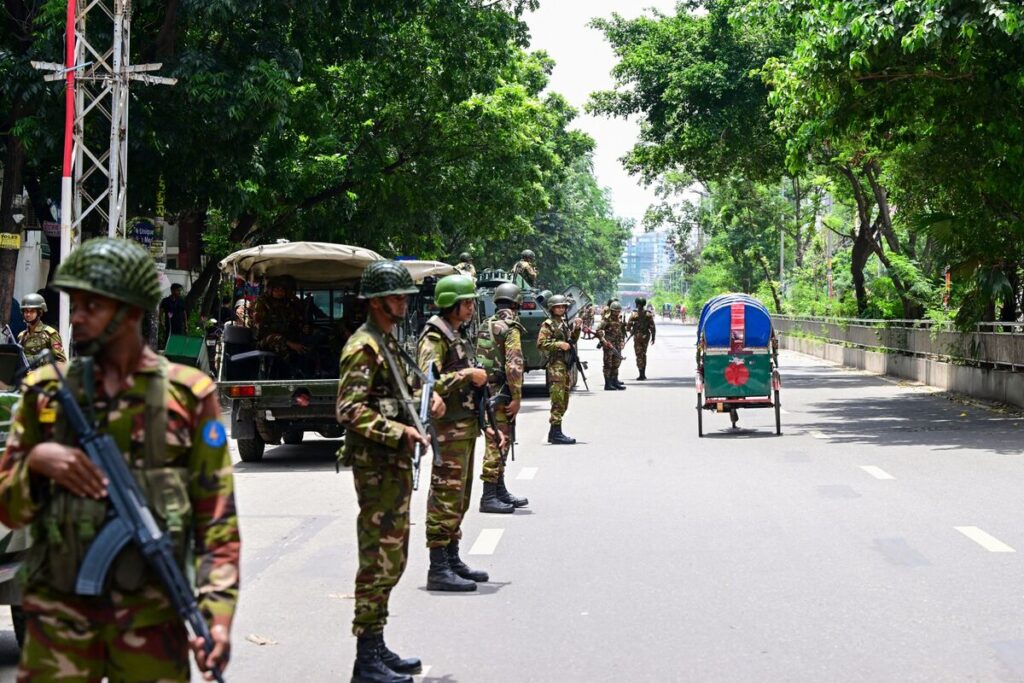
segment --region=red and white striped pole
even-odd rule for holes
[[[64,150],[61,191],[60,255],[61,263],[65,260],[74,246],[72,230],[74,155],[76,151],[74,147],[74,129],[77,111],[75,80],[77,71],[76,56],[77,51],[76,36],[77,14],[77,0],[68,0],[65,44],[66,42],[65,77],[66,89],[65,98],[66,104]],[[60,296],[59,325],[59,332],[66,348],[70,346],[70,307],[68,295],[62,292]]]

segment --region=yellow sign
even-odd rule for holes
[[[21,245],[21,235],[17,233],[0,233],[0,249],[20,250]]]

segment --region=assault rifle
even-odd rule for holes
[[[567,365],[571,368],[576,367],[578,374],[583,381],[586,389],[589,393],[589,386],[585,372],[588,366],[586,362],[582,361],[579,356],[578,343],[568,342],[570,345],[570,349],[568,352],[568,361]]]
[[[434,366],[430,366],[422,383],[419,412],[408,411],[413,419],[415,428],[430,440],[432,449],[434,453],[434,465],[440,465],[440,454],[437,436],[430,414],[430,407],[435,385],[437,381],[437,377]],[[413,458],[413,489],[418,490],[421,467],[421,463],[424,447],[420,442],[415,444]]]
[[[38,356],[37,366],[47,364],[52,365],[58,381],[58,388],[52,396],[60,405],[71,427],[78,437],[81,448],[108,479],[108,497],[110,504],[106,522],[87,550],[77,577],[75,593],[86,596],[97,596],[102,593],[110,565],[130,541],[135,544],[163,585],[174,607],[195,637],[202,638],[207,656],[212,652],[214,645],[210,630],[199,610],[193,589],[179,567],[173,553],[170,537],[160,529],[139,486],[125,462],[122,452],[110,435],[97,432],[72,394],[50,351],[45,351]],[[224,681],[221,671],[214,666],[211,673],[219,683]]]
[[[620,362],[624,360],[624,357],[620,350],[613,344],[605,341],[598,336],[599,343],[597,347],[600,349],[605,348],[612,352],[619,360]],[[592,333],[597,336],[596,332],[590,328],[585,327],[584,330]]]
[[[491,398],[494,407],[501,406],[507,406],[511,401],[511,395],[504,392],[507,387],[507,381],[504,380],[502,390]],[[509,423],[509,434],[508,443],[511,460],[515,461],[516,420],[512,418]]]
[[[478,422],[481,430],[486,431],[487,426],[490,426],[493,432],[492,438],[496,447],[501,450],[501,435],[499,431],[495,411],[495,407],[501,400],[500,396],[492,396],[489,384],[485,382],[481,387],[474,389],[476,403],[478,415]]]

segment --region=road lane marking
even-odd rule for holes
[[[469,551],[468,555],[489,555],[493,554],[505,530],[503,529],[483,529],[480,533],[477,539]]]
[[[1013,548],[992,536],[978,527],[972,526],[959,526],[953,528],[977,543],[987,550],[991,552],[1012,553],[1016,551]]]
[[[882,480],[892,480],[896,478],[893,476],[876,466],[869,465],[860,466],[861,469],[877,479]]]
[[[813,430],[808,433],[814,438],[821,440],[827,440],[829,437],[821,431]]]
[[[538,470],[538,467],[524,467],[519,473],[516,478],[518,480],[533,480]]]
[[[780,407],[780,414],[787,415],[788,415],[791,413],[785,409]]]

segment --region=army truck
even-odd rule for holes
[[[338,360],[344,343],[366,318],[366,303],[358,298],[359,281],[365,266],[384,257],[366,248],[315,242],[292,242],[255,247],[235,252],[219,263],[222,274],[232,279],[239,277],[253,283],[279,276],[289,276],[295,280],[297,303],[304,315],[303,343],[314,350],[312,363],[297,371],[274,353],[257,349],[252,328],[233,324],[225,324],[219,343],[219,389],[222,400],[231,403],[230,428],[243,462],[261,461],[267,445],[302,443],[305,433],[315,432],[327,438],[342,438],[344,429],[337,423],[335,409],[338,381]],[[432,261],[402,261],[425,291],[410,302],[410,313],[430,311],[429,279],[455,272],[451,265]],[[414,338],[412,327],[398,331],[407,341]]]
[[[10,605],[16,640],[19,646],[23,643],[25,626],[21,606],[21,592],[16,576],[30,543],[29,529],[12,530],[0,524],[0,605]],[[0,444],[5,443],[11,424],[14,409],[20,398],[17,388],[18,378],[25,365],[25,358],[19,345],[12,343],[0,343]]]
[[[540,328],[548,316],[544,303],[545,299],[552,295],[551,291],[528,287],[523,289],[523,302],[520,309],[519,319],[526,331],[522,338],[525,372],[543,370],[547,362],[547,356],[538,349],[536,344]],[[493,300],[494,291],[499,285],[513,281],[512,275],[507,271],[496,269],[480,271],[476,280],[481,299],[480,312],[481,319],[494,315],[495,307]],[[591,300],[579,287],[573,286],[562,292],[571,302],[566,316],[567,320],[573,320]],[[577,368],[570,368],[573,387],[578,380]]]

